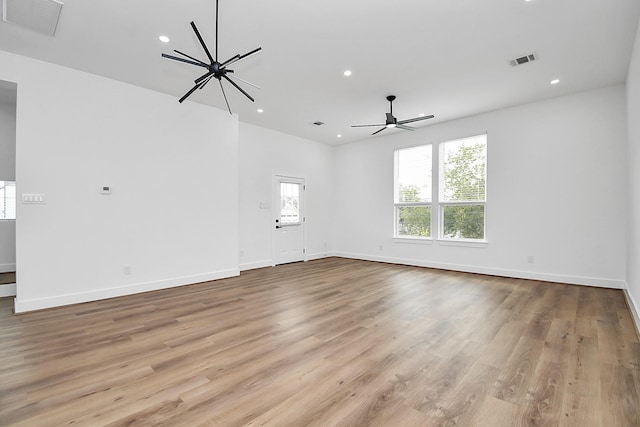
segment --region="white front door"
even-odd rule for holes
[[[304,225],[305,221],[303,208],[304,206],[304,179],[280,176],[276,176],[274,180],[274,220],[273,227],[274,233],[273,258],[276,265],[304,260],[305,255],[304,244]]]

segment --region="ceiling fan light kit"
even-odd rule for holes
[[[259,89],[259,87],[235,76],[228,76],[235,71],[227,67],[243,59],[260,51],[260,47],[241,55],[237,54],[222,62],[218,60],[220,56],[218,48],[218,0],[216,0],[216,16],[215,29],[216,37],[214,54],[212,55],[193,21],[190,24],[204,51],[209,61],[208,63],[186,54],[178,50],[174,50],[180,57],[163,53],[162,57],[176,61],[182,62],[207,69],[207,72],[203,74],[194,80],[195,85],[178,100],[181,103],[197,90],[202,89],[213,79],[217,79],[230,114],[232,114],[222,81],[224,79],[254,103],[255,99],[251,96],[236,83],[234,79]]]
[[[406,125],[406,124],[424,120],[433,118],[435,116],[431,115],[424,116],[398,121],[397,119],[393,114],[393,101],[397,98],[393,94],[386,97],[390,104],[390,112],[386,114],[386,120],[384,124],[377,124],[355,125],[350,126],[353,127],[380,127],[382,128],[372,133],[373,136],[379,133],[388,128],[397,128],[414,132],[415,128]]]

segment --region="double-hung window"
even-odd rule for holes
[[[395,220],[395,238],[420,238],[429,239],[434,236],[441,240],[472,241],[486,241],[486,200],[487,136],[485,134],[467,138],[439,143],[436,151],[432,145],[427,145],[395,150],[395,185],[394,198]]]
[[[485,240],[486,208],[486,134],[458,140],[441,143],[439,154],[439,181],[440,235],[441,239]]]
[[[432,145],[426,145],[395,151],[395,169],[396,173],[395,180],[395,233],[396,237],[419,238],[426,238],[431,237],[432,181]]]

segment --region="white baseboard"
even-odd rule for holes
[[[8,297],[15,296],[16,294],[16,285],[17,284],[14,283],[10,284],[1,284],[0,287],[0,297]]]
[[[13,272],[17,271],[16,270],[16,264],[14,263],[10,263],[6,264],[0,264],[0,273]]]
[[[274,265],[271,259],[267,260],[266,260],[255,262],[247,263],[243,263],[239,265],[239,270],[241,271],[245,271],[249,270],[262,268],[266,267],[270,267]]]
[[[637,333],[640,337],[640,306],[636,302],[631,294],[629,293],[628,286],[625,286],[624,293],[626,299],[627,305],[628,305],[635,323]]]
[[[524,271],[457,264],[441,263],[437,263],[419,260],[404,259],[339,252],[335,252],[334,256],[354,259],[358,259],[381,262],[439,269],[473,273],[515,278],[581,285],[618,289],[625,289],[625,282],[621,280],[575,276]]]
[[[15,300],[15,313],[21,313],[55,307],[86,302],[111,298],[150,291],[163,289],[187,285],[226,278],[240,275],[238,268],[234,269],[176,278],[150,282],[141,283],[125,286],[64,295],[58,295],[51,297],[26,300]]]
[[[244,271],[268,267],[271,267],[275,265],[272,259],[258,261],[257,262],[243,263],[239,265],[239,270]],[[304,261],[309,261],[335,256],[331,253],[319,253],[315,254],[306,254]]]
[[[309,254],[306,257],[305,261],[309,261],[326,258],[334,256],[333,253],[330,253],[329,252],[325,253]]]

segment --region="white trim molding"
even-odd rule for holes
[[[239,265],[239,270],[240,272],[250,270],[274,266],[273,262],[271,259],[267,260],[266,260],[248,263],[244,263]]]
[[[625,289],[625,282],[621,280],[575,276],[524,271],[468,265],[432,262],[420,260],[405,259],[338,252],[335,252],[334,256],[346,258],[357,259],[380,262],[430,268],[456,271],[513,278],[535,280],[568,284],[581,285],[617,289]]]
[[[16,286],[15,282],[10,284],[1,284],[0,287],[0,298],[3,297],[11,297],[16,295]]]
[[[11,263],[7,264],[0,264],[0,273],[13,272],[17,271],[16,270],[16,264],[14,263]]]
[[[134,294],[151,291],[182,286],[211,281],[237,276],[240,274],[238,268],[196,275],[175,278],[157,281],[141,283],[130,285],[93,291],[62,295],[52,297],[23,300],[15,299],[15,313],[21,313],[55,307],[99,300]]]
[[[636,328],[636,332],[640,338],[640,307],[629,292],[628,290],[628,286],[625,286],[624,292],[625,298],[633,319],[635,323]]]

